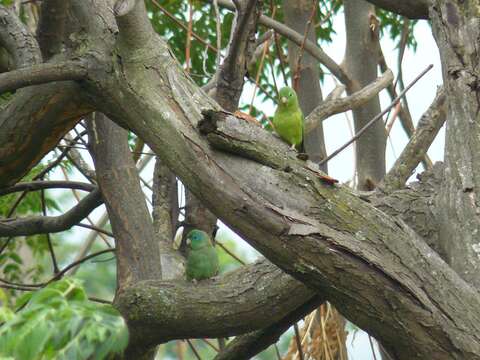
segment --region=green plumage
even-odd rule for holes
[[[188,258],[187,256],[186,274],[188,280],[201,280],[210,278],[217,275],[219,267],[219,261],[217,253],[208,235],[204,231],[198,230],[191,230],[187,236],[187,244],[189,248]]]
[[[303,135],[304,117],[299,105],[296,93],[291,87],[284,87],[279,92],[279,100],[277,109],[273,118],[273,125],[275,130],[281,138],[293,147],[302,152],[303,142]]]

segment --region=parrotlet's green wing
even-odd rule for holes
[[[197,250],[192,250],[189,255],[187,261],[186,274],[188,280],[201,280],[210,278],[218,274],[219,263],[218,258],[216,251],[213,246],[212,246]]]
[[[201,280],[210,278],[217,275],[219,267],[219,261],[217,253],[209,237],[205,232],[198,230],[192,230],[187,236],[187,243],[190,249],[187,259],[186,270],[187,280]]]

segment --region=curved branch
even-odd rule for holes
[[[394,0],[366,0],[375,5],[384,9],[392,12],[406,17],[410,19],[429,19],[429,0],[400,0],[402,1]]]
[[[69,62],[55,63],[46,63],[20,69],[0,74],[0,93],[16,90],[23,87],[48,83],[56,81],[81,80],[87,76],[87,67],[85,63],[78,61],[67,61]]]
[[[120,289],[115,300],[115,304],[126,318],[131,331],[132,343],[138,344],[139,349],[174,339],[233,336],[267,327],[280,321],[288,314],[315,297],[315,293],[267,261],[263,260],[220,277],[194,284],[186,281],[170,281],[150,280],[133,283],[129,287]]]
[[[318,123],[331,116],[338,113],[347,111],[363,105],[394,81],[393,80],[393,73],[388,69],[385,73],[374,82],[366,86],[362,89],[345,98],[339,98],[341,99],[334,98],[330,100],[328,98],[312,111],[310,115],[306,117],[304,130],[306,134],[314,129]]]
[[[0,5],[0,44],[4,46],[12,57],[16,68],[21,68],[34,65],[42,62],[42,56],[37,42],[35,38],[17,16],[14,12]]]
[[[22,191],[33,191],[45,189],[54,189],[58,188],[65,189],[75,189],[87,191],[92,191],[98,188],[96,186],[89,183],[78,182],[74,181],[34,181],[32,182],[27,182],[19,183],[14,186],[6,188],[0,189],[0,196],[6,195],[12,193]]]
[[[37,234],[54,233],[67,230],[82,220],[97,207],[103,203],[100,190],[96,189],[84,198],[75,206],[62,215],[56,217],[44,216],[31,217],[16,219],[8,219],[0,220],[0,236],[10,237],[15,236],[24,236]]]

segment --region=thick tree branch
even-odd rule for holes
[[[394,13],[402,15],[410,19],[429,19],[429,0],[400,0],[402,1],[394,0],[366,0],[369,2],[377,6]]]
[[[133,50],[133,49],[142,47],[144,43],[148,42],[155,34],[149,20],[145,22],[146,12],[144,1],[128,0],[118,0],[115,5],[124,9],[117,13],[116,16],[117,24],[119,28],[119,42]]]
[[[446,97],[443,88],[439,88],[436,97],[428,110],[424,113],[419,122],[416,130],[412,137],[400,156],[397,159],[391,170],[387,173],[380,186],[387,191],[397,190],[403,187],[408,179],[419,163],[423,160],[428,149],[440,130],[444,123],[446,118]]]
[[[0,44],[5,47],[12,57],[16,69],[34,65],[43,62],[38,44],[35,38],[17,16],[14,12],[0,5]]]
[[[232,36],[228,47],[229,51],[224,61],[216,75],[215,100],[225,109],[229,111],[235,111],[238,107],[238,103],[243,89],[244,79],[247,69],[247,64],[255,49],[255,34],[257,26],[257,22],[260,15],[260,8],[256,0],[248,0],[250,1],[241,2],[237,10],[235,27],[232,30]]]
[[[117,261],[117,283],[120,288],[132,282],[148,279],[161,278],[161,262],[158,242],[154,234],[153,225],[146,204],[135,162],[134,161],[128,143],[128,132],[112,122],[102,114],[96,113],[88,125],[89,131],[89,142],[94,160],[98,183],[102,191],[116,243]]]
[[[62,0],[43,0],[41,4],[41,9],[39,22],[37,30],[37,37],[43,57],[45,61],[49,59],[54,55],[60,53],[65,33],[67,15],[68,5],[69,5],[68,1]]]
[[[97,188],[84,198],[74,207],[62,215],[54,217],[44,216],[31,217],[16,219],[8,219],[0,220],[0,237],[24,236],[37,234],[54,233],[67,230],[81,221],[96,208],[102,204],[103,202],[100,191]]]
[[[378,45],[371,27],[371,16],[375,8],[364,0],[344,0],[345,25],[346,29],[346,47],[344,63],[347,70],[353,79],[362,87],[368,85],[377,78],[377,67]],[[375,96],[362,106],[353,110],[353,117],[355,137],[365,128],[364,134],[355,142],[355,167],[357,180],[357,188],[361,190],[373,190],[385,174],[385,160],[386,132],[382,121],[377,121],[366,128],[370,120],[381,111],[379,96]],[[347,88],[347,94],[352,95],[352,89]]]
[[[266,327],[279,322],[289,313],[302,306],[315,296],[314,292],[267,261],[263,260],[255,264],[246,266],[222,277],[204,281],[195,284],[178,280],[174,282],[154,280],[142,281],[120,290],[114,302],[127,319],[133,343],[146,347],[174,339],[233,336]],[[148,327],[148,332],[144,331]]]
[[[82,116],[90,112],[92,108],[84,102],[79,94],[81,90],[79,86],[72,82],[63,82],[35,86],[18,90],[13,98],[0,113],[0,142],[2,146],[0,150],[0,187],[8,186],[15,183],[20,179],[34,166],[38,163],[43,156],[54,148],[62,137],[79,121]]]
[[[256,134],[268,135],[270,140],[263,144],[278,156],[265,155],[265,162],[277,164],[287,161],[289,166],[276,169],[239,157],[213,151],[194,128],[202,118],[201,109],[219,110],[218,106],[187,78],[165,49],[166,45],[159,41],[146,44],[142,52],[148,56],[129,61],[128,49],[119,48],[119,54],[125,61],[114,65],[118,81],[104,83],[91,99],[113,118],[125,123],[147,143],[191,190],[223,221],[240,233],[247,241],[277,265],[316,290],[329,295],[328,299],[347,317],[379,339],[393,353],[402,359],[451,358],[452,350],[459,359],[473,353],[480,355],[479,329],[480,303],[477,293],[466,284],[405,224],[375,209],[346,188],[324,184],[321,175],[298,160],[285,160],[284,143],[257,127],[236,143],[259,144]],[[213,128],[210,133],[222,134]]]
[[[81,80],[87,76],[87,67],[86,63],[78,61],[67,61],[69,62],[53,63],[45,63],[0,74],[0,93],[16,90],[23,87],[48,83],[56,81]]]
[[[384,74],[375,81],[349,96],[345,98],[337,98],[327,99],[312,111],[310,115],[305,118],[305,132],[308,133],[315,127],[317,123],[322,121],[335,114],[353,109],[363,105],[392,83],[393,79],[393,73],[388,69]]]

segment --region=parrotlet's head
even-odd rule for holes
[[[192,250],[196,250],[202,248],[206,246],[210,246],[212,245],[210,241],[209,236],[205,232],[200,230],[194,229],[189,232],[186,239],[187,244]]]
[[[283,107],[287,107],[294,106],[298,104],[298,101],[297,96],[295,90],[289,87],[283,87],[279,92],[279,106]]]

